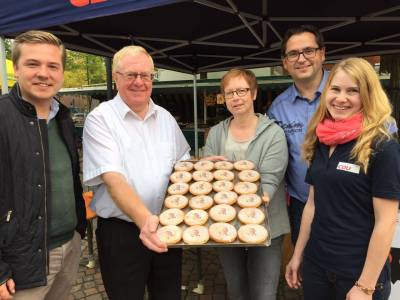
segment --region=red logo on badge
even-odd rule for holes
[[[106,0],[70,0],[70,2],[73,6],[80,7],[81,7],[93,4],[104,2],[108,1]]]
[[[351,170],[351,166],[342,165],[338,165],[337,169],[342,170],[347,170],[345,171]]]

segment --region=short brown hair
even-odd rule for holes
[[[225,86],[227,85],[228,81],[232,79],[232,78],[241,77],[247,82],[250,88],[251,94],[254,95],[254,92],[257,91],[258,87],[257,80],[255,75],[252,71],[244,69],[238,68],[234,68],[229,71],[222,77],[220,85],[221,93],[224,94]]]
[[[60,48],[61,52],[62,63],[63,69],[65,69],[66,55],[66,50],[64,45],[60,39],[51,33],[48,32],[32,30],[33,31],[28,31],[17,36],[14,41],[12,47],[12,61],[14,65],[17,65],[19,59],[21,55],[21,45],[26,44],[47,44],[56,46]]]

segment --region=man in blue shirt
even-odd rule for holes
[[[289,214],[292,230],[292,241],[294,245],[298,236],[301,222],[301,218],[304,206],[307,199],[309,186],[305,182],[305,178],[307,167],[305,163],[301,158],[301,148],[307,128],[308,122],[315,111],[319,103],[321,94],[326,82],[328,76],[328,72],[323,70],[322,65],[325,59],[325,50],[323,38],[318,29],[310,25],[301,25],[301,26],[289,29],[285,34],[284,38],[281,45],[281,53],[283,66],[293,79],[294,83],[274,100],[267,114],[270,118],[275,119],[280,126],[284,129],[288,143],[289,155],[289,161],[286,176],[287,191],[290,197]]]

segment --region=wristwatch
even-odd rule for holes
[[[372,295],[373,294],[375,290],[374,288],[370,288],[363,286],[357,281],[356,281],[354,285],[363,292],[368,295]]]

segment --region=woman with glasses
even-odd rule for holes
[[[227,108],[232,116],[211,128],[205,145],[204,152],[208,159],[215,160],[227,159],[232,160],[238,160],[245,159],[254,162],[261,175],[259,193],[268,204],[271,243],[269,247],[232,248],[228,247],[218,249],[220,259],[225,275],[230,299],[234,300],[239,299],[275,299],[279,280],[281,261],[281,248],[283,235],[290,231],[285,198],[285,193],[283,181],[288,160],[288,155],[286,139],[282,129],[265,115],[255,113],[253,104],[257,95],[257,84],[255,75],[250,71],[242,69],[232,69],[224,75],[221,81],[221,92],[224,97]]]
[[[392,110],[388,99],[372,66],[366,61],[360,58],[349,58],[338,63],[331,71],[321,98],[320,105],[310,121],[303,146],[303,156],[309,165],[305,181],[310,184],[309,197],[303,212],[299,237],[296,244],[294,254],[286,269],[286,279],[290,287],[298,288],[302,282],[305,300],[322,299],[354,300],[359,299],[388,299],[390,292],[390,267],[387,260],[395,228],[400,198],[400,146],[391,134],[395,122],[391,116]]]

